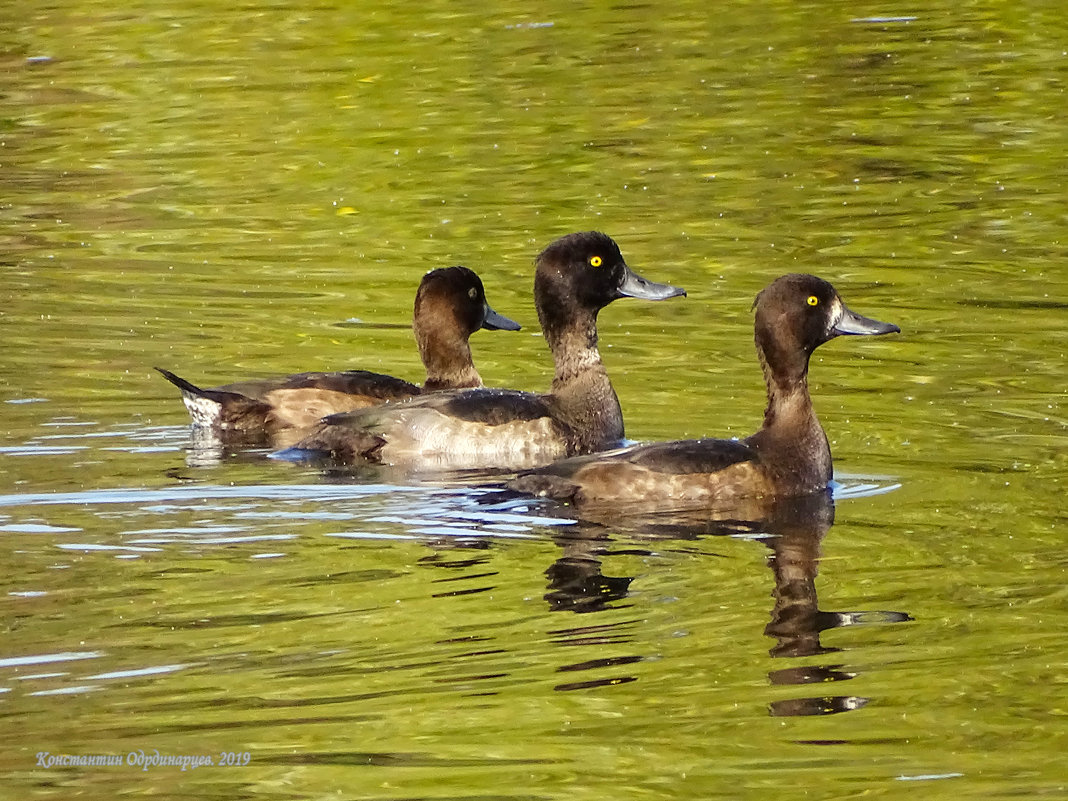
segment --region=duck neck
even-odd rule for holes
[[[765,453],[769,468],[781,473],[778,480],[785,484],[796,484],[795,489],[805,491],[825,486],[832,477],[831,453],[826,436],[812,406],[807,380],[809,353],[795,350],[789,358],[780,358],[783,352],[761,347],[758,339],[758,350],[767,388],[768,401],[761,430],[750,438],[750,443]]]
[[[548,315],[542,321],[544,334],[554,359],[555,372],[553,382],[553,391],[573,380],[577,376],[591,370],[606,373],[599,353],[596,315],[583,310],[573,310],[570,323],[567,327],[555,325],[555,320]]]
[[[421,357],[425,367],[427,376],[423,389],[429,391],[458,388],[477,387],[482,385],[481,377],[474,366],[468,339],[455,331],[428,331],[420,327],[415,331]]]
[[[539,304],[539,310],[546,309],[540,316],[544,335],[553,355],[555,367],[551,396],[558,414],[571,428],[575,438],[573,451],[579,453],[602,449],[617,444],[624,436],[623,418],[619,402],[599,353],[596,320],[597,312],[572,306],[568,310],[557,305],[550,310],[548,304]]]
[[[763,428],[768,430],[795,429],[800,425],[812,421],[818,426],[808,389],[807,376],[808,367],[806,358],[803,367],[798,371],[784,374],[773,369],[765,359],[762,364],[767,391],[767,405],[765,410]]]

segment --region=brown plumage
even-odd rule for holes
[[[423,277],[414,304],[413,329],[428,377],[422,387],[392,376],[360,370],[301,373],[282,377],[239,382],[203,389],[162,368],[155,368],[180,389],[194,426],[249,440],[261,439],[270,444],[280,432],[306,429],[327,415],[373,406],[439,390],[482,386],[481,378],[472,361],[469,338],[478,329],[519,330],[519,325],[495,312],[486,301],[483,283],[473,271],[461,266],[431,270]]]
[[[875,335],[901,331],[897,326],[865,318],[848,310],[831,284],[813,276],[792,274],[779,278],[759,294],[756,300],[755,341],[767,387],[768,401],[761,430],[743,440],[703,439],[643,444],[560,462],[517,477],[509,486],[520,491],[559,499],[583,508],[599,507],[623,514],[629,508],[639,514],[652,508],[677,509],[693,506],[730,505],[747,498],[795,495],[826,489],[832,477],[832,460],[827,438],[813,410],[807,382],[809,359],[816,347],[843,333]]]
[[[549,394],[485,389],[440,393],[396,404],[329,417],[288,452],[277,454],[280,458],[326,457],[341,462],[363,461],[396,465],[417,470],[485,468],[521,469],[544,464],[561,457],[604,449],[620,442],[624,435],[622,412],[598,351],[597,314],[604,306],[624,296],[657,300],[686,294],[680,288],[646,281],[628,268],[614,240],[600,232],[571,233],[550,244],[536,259],[534,288],[535,302],[543,332],[554,358],[555,374]]]

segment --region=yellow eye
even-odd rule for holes
[[[590,265],[594,267],[600,267],[603,262],[602,258],[599,256],[592,256],[589,260]]]
[[[473,299],[477,298],[478,294],[477,289],[473,287],[471,289],[470,287],[468,294],[471,299]]]
[[[811,306],[815,306],[819,304],[819,299],[814,295],[810,295],[807,299],[807,303]]]

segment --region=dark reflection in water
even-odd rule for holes
[[[546,570],[548,585],[545,598],[552,610],[585,613],[621,607],[634,577],[604,575],[601,562],[611,555],[651,553],[638,550],[612,551],[610,529],[656,538],[690,539],[709,536],[745,536],[761,540],[771,551],[767,561],[774,577],[772,618],[763,631],[776,642],[768,652],[772,658],[801,658],[836,653],[839,649],[822,646],[822,631],[857,624],[906,622],[913,618],[901,611],[832,612],[819,609],[815,580],[821,555],[821,543],[834,522],[835,508],[830,493],[751,504],[747,507],[721,511],[691,510],[661,512],[644,518],[638,515],[621,516],[601,510],[601,520],[584,520],[554,538],[564,553]],[[869,699],[847,695],[817,695],[771,702],[769,709],[772,716],[825,715],[862,708]],[[819,685],[853,679],[855,675],[840,664],[793,666],[769,672],[771,685]],[[560,670],[580,670],[640,662],[638,656],[580,663]],[[593,685],[613,684],[636,680],[628,675],[597,681]],[[592,683],[571,682],[556,689],[584,689]],[[568,631],[588,642],[589,628]]]
[[[552,632],[554,644],[570,647],[613,645],[628,643],[632,638],[627,632],[627,625],[618,624],[590,625],[563,629]],[[560,673],[578,672],[630,665],[643,661],[644,657],[636,653],[618,656],[585,660],[559,666],[555,669]],[[625,672],[616,675],[591,679],[566,681],[554,685],[554,689],[558,691],[585,690],[624,684],[636,681],[637,677]]]
[[[766,634],[779,640],[769,653],[774,657],[808,656],[826,653],[837,649],[824,648],[820,642],[820,632],[837,625],[836,615],[819,611],[815,582],[822,541],[834,521],[834,505],[828,496],[821,494],[777,507],[766,525],[770,536],[765,542],[773,551],[768,561],[775,578],[773,594],[775,601],[771,621],[764,630]]]
[[[548,590],[545,597],[553,611],[568,610],[580,613],[599,611],[605,608],[611,603],[626,597],[633,577],[613,577],[604,575],[601,568],[603,558],[611,554],[607,549],[609,538],[606,532],[590,532],[580,529],[566,531],[553,538],[564,553],[546,571]]]
[[[432,579],[432,583],[443,585],[441,589],[432,593],[432,597],[439,598],[454,597],[489,592],[496,588],[496,582],[491,580],[498,575],[496,571],[477,569],[489,562],[488,556],[459,557],[454,553],[438,552],[418,560],[421,566],[439,568],[451,571],[463,571],[457,575],[446,575]],[[476,580],[479,586],[465,586],[453,589],[448,586],[459,582],[471,582]],[[472,543],[465,541],[462,547],[471,549]]]

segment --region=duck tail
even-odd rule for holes
[[[162,368],[155,367],[161,374],[181,391],[182,398],[194,426],[202,428],[224,428],[225,407],[231,393],[227,393],[203,389],[169,371]],[[235,400],[241,397],[234,395]]]
[[[195,427],[216,429],[222,431],[237,432],[244,436],[249,435],[260,436],[274,425],[273,409],[270,404],[245,395],[239,392],[222,389],[207,389],[201,388],[165,369],[156,367],[161,374],[181,391],[183,401]]]
[[[177,387],[185,394],[187,393],[195,397],[206,397],[205,391],[190,382],[163,368],[157,366],[153,368],[160,373],[171,383]]]

